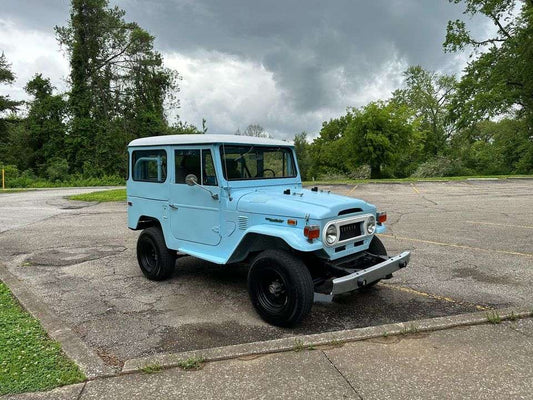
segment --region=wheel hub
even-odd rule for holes
[[[278,296],[282,293],[283,289],[283,284],[278,281],[273,281],[268,287],[269,293],[275,296]]]

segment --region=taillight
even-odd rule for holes
[[[309,240],[318,239],[320,236],[320,227],[317,225],[308,225],[304,227],[304,236],[306,236]]]
[[[377,213],[376,218],[377,216],[377,221],[380,225],[381,224],[385,222],[386,222],[387,218],[387,213],[385,212],[379,212],[381,213]]]

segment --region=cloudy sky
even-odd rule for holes
[[[257,122],[275,137],[288,138],[301,131],[307,131],[311,137],[317,134],[323,121],[339,116],[349,106],[361,106],[372,100],[388,97],[402,82],[402,72],[409,65],[419,64],[428,69],[460,74],[466,59],[464,55],[443,54],[442,48],[447,20],[461,18],[462,7],[443,0],[384,0],[362,1],[350,0],[308,1],[192,0],[111,0],[109,4],[119,6],[126,11],[126,19],[137,22],[156,37],[156,47],[164,56],[166,65],[176,69],[182,75],[180,119],[201,127],[202,118],[206,118],[210,133],[231,133]],[[3,0],[0,16],[0,51],[4,52],[17,76],[17,82],[10,87],[1,87],[0,92],[9,94],[16,99],[26,98],[22,86],[38,71],[49,77],[58,89],[65,90],[68,71],[68,61],[57,45],[52,26],[65,24],[69,14],[69,2],[65,0]],[[488,28],[480,21],[475,28],[480,32]]]

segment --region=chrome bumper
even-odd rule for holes
[[[373,282],[386,277],[396,271],[407,266],[410,258],[410,251],[406,251],[399,254],[373,266],[333,280],[333,285],[331,295],[334,295],[352,291]]]

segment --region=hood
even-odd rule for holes
[[[238,199],[237,210],[242,212],[298,218],[304,218],[306,214],[309,214],[311,219],[324,219],[338,216],[340,211],[352,208],[359,208],[367,212],[374,212],[376,207],[362,200],[330,193],[326,192],[316,192],[305,189],[291,190],[291,194],[284,194],[284,188],[277,187],[268,190],[264,190],[245,193]]]

